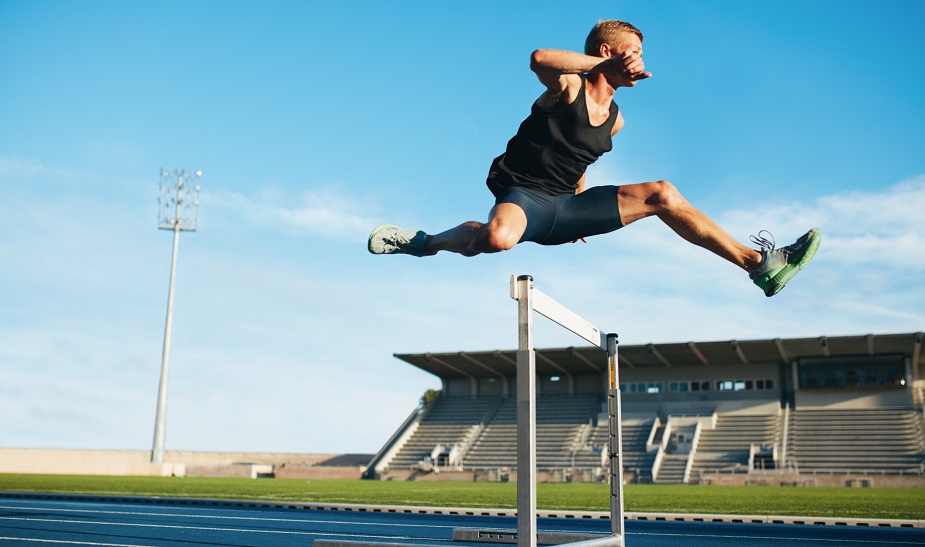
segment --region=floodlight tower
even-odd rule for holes
[[[152,463],[163,463],[166,427],[166,412],[170,346],[171,340],[175,275],[180,231],[196,231],[200,188],[198,181],[203,173],[198,170],[191,174],[183,170],[166,171],[161,167],[160,174],[160,184],[158,229],[170,230],[174,233],[164,337],[152,456]]]

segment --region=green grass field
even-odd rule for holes
[[[171,497],[189,497],[275,501],[486,508],[516,508],[516,483],[442,483],[333,480],[128,477],[0,474],[0,491],[135,495]],[[768,486],[733,487],[682,485],[630,485],[625,486],[625,510],[631,512],[696,513],[853,518],[876,518],[925,520],[925,489],[909,488],[835,488],[817,487],[795,488]],[[596,511],[608,511],[608,486],[599,484],[577,483],[573,484],[538,484],[537,502],[539,509],[562,509]]]

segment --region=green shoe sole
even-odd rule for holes
[[[821,235],[819,231],[815,231],[811,236],[803,250],[802,255],[797,258],[795,263],[789,264],[773,275],[766,286],[764,294],[768,297],[774,296],[782,290],[790,280],[810,262],[816,253],[821,239]]]

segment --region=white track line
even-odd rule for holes
[[[136,516],[182,518],[201,519],[215,519],[249,521],[272,522],[307,523],[316,524],[353,525],[369,525],[369,522],[328,520],[324,519],[291,519],[268,517],[255,517],[208,515],[198,515],[182,513],[173,513],[130,511],[116,511],[35,507],[9,506],[0,505],[0,509],[48,512],[79,513],[114,515],[129,515]],[[391,527],[427,528],[455,529],[459,526],[415,524],[381,523],[375,523],[376,526]],[[12,517],[0,517],[1,518],[14,518]]]
[[[723,535],[717,534],[703,535],[660,533],[628,533],[626,537],[637,536],[674,537],[706,539],[714,538],[721,539],[738,539],[743,541],[760,540],[771,540],[775,542],[782,542],[787,541],[804,543],[805,542],[828,543],[841,543],[864,544],[882,545],[884,540],[882,538],[878,540],[866,540],[823,538],[789,537],[769,536],[733,535]],[[914,545],[921,546],[923,542],[889,541],[890,545]]]
[[[105,526],[143,528],[209,531],[236,533],[246,533],[276,535],[311,536],[338,537],[352,537],[400,540],[450,541],[437,538],[418,538],[407,536],[379,535],[351,533],[305,531],[267,530],[236,528],[150,524],[113,522],[99,521],[90,522],[78,520],[9,517],[0,517],[0,520],[4,520],[66,524],[71,524],[87,526]]]
[[[27,538],[5,537],[0,537],[0,542],[11,542],[15,541],[24,542],[32,542],[76,545],[88,545],[114,547],[149,547],[144,545],[134,544],[102,543],[71,540],[61,540],[41,539]]]

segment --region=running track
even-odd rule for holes
[[[270,546],[311,545],[315,539],[350,541],[439,545],[449,547],[473,547],[477,544],[451,541],[455,528],[516,529],[515,517],[495,516],[306,509],[298,504],[171,499],[0,493],[0,545],[21,545],[194,546],[199,545]],[[679,522],[648,520],[627,520],[626,525],[626,542],[629,547],[725,546],[776,547],[783,546],[858,547],[925,546],[925,527],[905,527],[767,524],[715,522]],[[540,518],[539,531],[609,533],[609,521],[602,519],[570,518]]]

